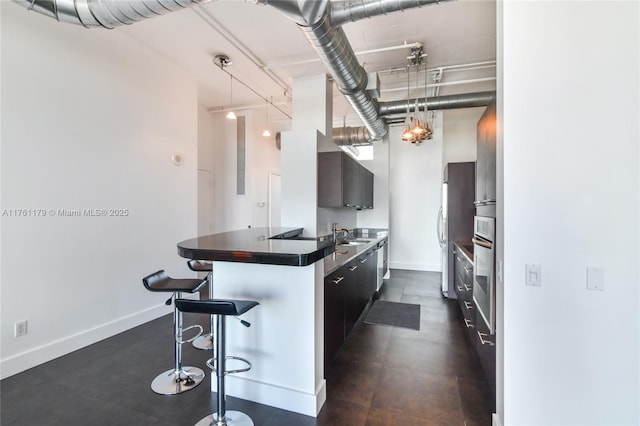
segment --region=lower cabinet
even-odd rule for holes
[[[360,255],[326,277],[324,281],[324,364],[326,372],[339,349],[357,322],[377,288],[376,282],[377,264],[377,251],[372,249]]]
[[[463,314],[466,334],[474,349],[477,354],[494,396],[496,391],[496,359],[495,336],[490,334],[489,329],[481,315],[477,310],[473,297],[473,263],[463,254],[461,249],[454,244],[453,246],[454,260],[454,275],[455,291]]]

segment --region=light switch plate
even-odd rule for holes
[[[525,272],[526,276],[525,278],[525,282],[527,286],[541,286],[541,264],[525,264]]]
[[[604,289],[604,269],[599,267],[587,267],[587,289],[603,291]]]

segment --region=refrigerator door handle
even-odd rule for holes
[[[437,231],[438,239],[440,247],[444,246],[443,225],[443,210],[442,205],[439,210],[437,222]]]

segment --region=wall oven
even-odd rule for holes
[[[495,218],[474,216],[474,236],[472,240],[474,245],[473,292],[473,298],[478,310],[489,329],[491,334],[495,333],[496,296],[495,285],[495,251],[494,247],[495,237]]]

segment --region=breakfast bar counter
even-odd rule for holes
[[[248,329],[236,321],[227,321],[227,354],[249,359],[253,366],[249,372],[226,376],[226,389],[228,395],[316,417],[326,400],[326,386],[324,372],[324,258],[334,252],[335,244],[331,241],[318,241],[299,237],[302,228],[253,228],[194,238],[178,243],[178,254],[184,258],[213,261],[214,297],[220,299],[254,300],[261,304],[241,317],[252,324]]]

